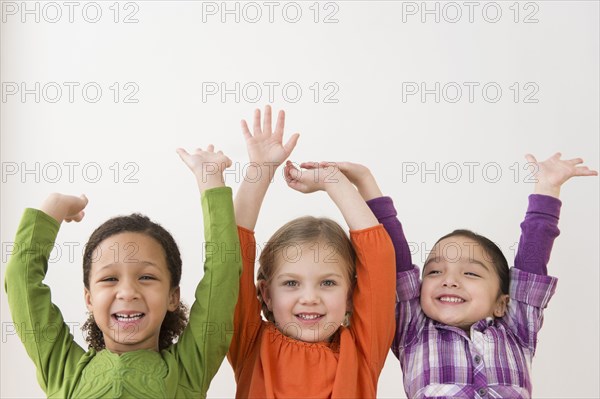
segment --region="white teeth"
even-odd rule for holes
[[[115,314],[116,319],[120,321],[133,321],[138,320],[145,314],[141,313],[138,313],[134,314],[127,315],[123,314]]]
[[[464,302],[464,300],[460,298],[454,297],[442,297],[441,296],[440,301],[447,302],[457,303]]]
[[[310,315],[304,314],[299,314],[298,317],[305,320],[313,320],[318,318],[322,316],[319,315],[315,315],[315,314]]]

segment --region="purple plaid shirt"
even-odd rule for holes
[[[392,350],[400,360],[404,376],[404,387],[408,398],[530,398],[532,389],[530,373],[531,361],[535,351],[537,335],[543,321],[543,310],[553,294],[556,286],[556,278],[547,276],[546,267],[554,240],[559,233],[557,226],[561,202],[556,198],[540,195],[530,195],[529,207],[524,221],[521,225],[522,233],[514,266],[511,270],[510,299],[508,310],[503,318],[481,320],[472,326],[469,335],[459,328],[439,323],[425,316],[420,307],[420,274],[418,268],[412,266],[409,248],[390,197],[377,198],[367,202],[378,219],[385,226],[395,245],[397,265],[397,305],[396,310],[397,330]]]

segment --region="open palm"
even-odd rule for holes
[[[245,120],[242,120],[242,131],[245,138],[249,156],[251,162],[255,162],[262,165],[266,164],[270,164],[276,167],[282,164],[289,156],[296,145],[299,136],[298,132],[292,135],[285,145],[282,145],[285,121],[285,114],[283,110],[279,112],[276,124],[275,131],[272,130],[271,111],[271,107],[267,105],[265,109],[264,119],[261,127],[261,114],[259,109],[255,110],[253,128],[253,133],[251,133]]]

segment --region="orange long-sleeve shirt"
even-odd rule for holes
[[[256,244],[253,232],[238,226],[243,262],[243,270],[240,283],[240,291],[234,317],[234,333],[228,357],[234,371],[237,384],[236,398],[372,398],[376,396],[377,382],[395,333],[395,263],[394,250],[390,239],[382,225],[369,228],[351,232],[350,236],[357,255],[356,269],[357,283],[353,293],[353,311],[349,327],[340,327],[332,342],[306,343],[283,335],[274,324],[263,320],[261,316],[261,306],[256,294],[254,275]]]

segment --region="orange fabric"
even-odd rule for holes
[[[256,254],[256,242],[252,231],[238,227],[243,259],[243,270],[240,283],[240,291],[234,317],[234,333],[228,357],[234,371],[237,384],[236,398],[375,398],[378,379],[395,333],[395,259],[393,245],[383,226],[379,225],[367,229],[351,232],[351,239],[357,254],[357,284],[353,293],[353,311],[349,328],[341,327],[332,343],[307,343],[284,336],[273,324],[262,319],[260,303],[257,298],[254,277],[254,269]]]

